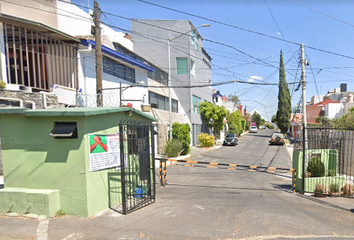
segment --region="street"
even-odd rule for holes
[[[16,217],[0,216],[0,239],[35,239],[39,229],[44,231],[43,236],[49,239],[295,239],[354,239],[354,206],[353,199],[331,198],[320,200],[312,196],[291,192],[291,175],[284,171],[268,173],[263,170],[257,171],[236,167],[236,170],[208,168],[204,165],[195,164],[191,167],[184,163],[178,163],[167,167],[168,185],[157,190],[157,198],[155,203],[127,215],[122,215],[110,209],[96,216],[88,218],[74,217],[67,216],[42,220]],[[238,146],[223,146],[218,149],[193,157],[193,161],[199,161],[287,168],[291,167],[290,159],[285,146],[268,146],[269,137],[274,130],[259,130],[258,133],[249,133],[240,138]],[[37,229],[32,228],[38,223]],[[339,201],[344,204],[339,206]]]

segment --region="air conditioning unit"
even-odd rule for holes
[[[65,104],[71,106],[77,105],[76,104],[76,89],[54,84],[52,87],[52,93],[56,94],[59,103]]]

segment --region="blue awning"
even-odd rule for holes
[[[107,55],[120,60],[127,63],[149,72],[153,72],[156,70],[155,69],[134,59],[130,57],[115,51],[103,45],[102,44],[101,49],[103,54]],[[82,39],[81,42],[84,46],[88,46],[90,43],[94,49],[96,48],[96,44],[95,41],[91,40]]]

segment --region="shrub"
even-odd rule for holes
[[[237,125],[235,123],[231,123],[233,124],[230,124],[229,128],[228,133],[233,133],[238,135],[239,132],[238,129]]]
[[[348,183],[344,184],[344,185],[342,189],[344,195],[347,196],[353,196],[354,192],[354,186],[352,184]]]
[[[325,174],[325,167],[321,160],[319,156],[315,156],[310,159],[307,169],[307,171],[311,173],[311,177],[323,177]]]
[[[201,148],[202,147],[211,147],[213,146],[215,142],[215,138],[214,137],[209,135],[205,133],[201,133],[198,135],[198,139],[200,143]]]
[[[0,80],[0,87],[1,89],[5,89],[6,87],[6,83],[4,81]]]
[[[317,183],[315,187],[315,191],[313,192],[318,193],[325,193],[326,191],[326,187],[323,185],[319,183]]]
[[[172,128],[172,137],[173,139],[177,139],[181,142],[183,146],[183,150],[181,154],[181,155],[185,155],[189,154],[190,150],[190,140],[191,142],[190,135],[190,126],[189,124],[173,123]]]
[[[332,193],[336,193],[340,191],[340,188],[338,184],[332,183],[329,185],[329,192]]]
[[[173,139],[172,141],[168,140],[163,147],[163,149],[167,157],[177,157],[182,153],[183,149],[183,144],[177,139]]]

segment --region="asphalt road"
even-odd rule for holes
[[[268,173],[262,170],[253,172],[247,169],[238,167],[234,170],[208,168],[204,165],[194,164],[194,167],[187,167],[182,164],[170,165],[167,170],[168,186],[157,189],[157,198],[155,203],[127,215],[122,215],[111,210],[106,211],[92,218],[64,217],[43,220],[23,218],[5,217],[0,217],[0,239],[33,239],[37,236],[42,239],[99,239],[221,239],[354,239],[354,206],[353,199],[345,199],[346,203],[343,207],[336,204],[337,199],[333,198],[330,202],[317,199],[312,196],[302,195],[291,191],[291,175],[284,171],[273,173]],[[239,139],[239,146],[224,146],[220,148],[195,157],[192,160],[224,163],[291,168],[290,160],[285,146],[268,146],[269,137],[273,130],[262,130],[255,134],[248,134]]]

